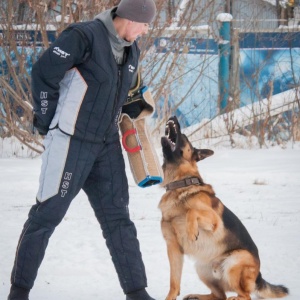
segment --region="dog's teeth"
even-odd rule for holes
[[[170,133],[170,129],[168,123],[165,128],[165,135],[169,138]]]
[[[175,131],[176,134],[177,132],[177,127],[175,123],[173,123],[173,128]]]
[[[170,130],[168,130],[167,133],[167,137],[170,138]]]

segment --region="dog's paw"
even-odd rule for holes
[[[183,299],[184,300],[197,300],[201,299],[200,296],[202,295],[191,294],[190,295],[186,295]]]
[[[180,289],[173,288],[172,290],[172,287],[168,294],[166,298],[164,299],[167,300],[176,300],[178,295],[180,295]]]
[[[198,227],[195,231],[195,229],[192,229],[188,228],[187,231],[187,235],[189,240],[193,242],[197,241],[199,236],[199,232]]]
[[[206,223],[204,227],[203,225],[203,229],[210,232],[215,232],[217,229],[217,224],[215,223],[207,223],[207,225]]]
[[[198,211],[194,209],[190,209],[186,214],[186,230],[187,236],[189,240],[190,241],[194,242],[198,239],[199,233],[198,215]]]
[[[176,300],[177,298],[178,297],[173,295],[169,295],[164,299],[167,300]]]

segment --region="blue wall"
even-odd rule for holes
[[[292,32],[284,33],[281,32],[277,33],[252,33],[240,34],[240,40],[239,44],[240,50],[240,105],[243,106],[265,98],[269,95],[272,84],[273,95],[280,93],[299,85],[300,75],[300,32]],[[170,111],[174,113],[171,109],[186,96],[186,101],[179,106],[176,111],[176,115],[181,117],[182,123],[186,126],[192,125],[197,123],[205,118],[213,118],[218,112],[217,104],[218,102],[218,65],[219,61],[218,52],[218,46],[214,40],[205,39],[188,39],[179,46],[182,53],[178,63],[184,70],[180,72],[180,68],[175,69],[175,73],[178,73],[179,80],[173,80],[168,88],[167,95],[159,95],[158,114],[168,113]],[[160,38],[155,41],[156,54],[158,56],[178,48],[178,44],[170,39]],[[200,73],[202,74],[192,91],[187,94],[187,92],[196,78]],[[165,75],[165,67],[160,72],[156,82],[163,80]],[[158,67],[154,62],[152,68],[154,73]],[[166,65],[172,61],[172,56],[166,60]],[[168,107],[166,107],[166,101],[168,101]],[[149,62],[147,66],[149,69]]]
[[[254,33],[241,35],[240,44],[240,80],[241,102],[241,106],[266,98],[270,94],[270,83],[273,87],[273,95],[280,93],[299,85],[300,81],[300,32],[292,33]]]
[[[168,113],[174,113],[181,118],[181,122],[185,126],[193,125],[206,118],[213,118],[217,113],[218,91],[218,45],[213,39],[189,38],[179,44],[177,40],[162,37],[155,40],[148,54],[142,63],[145,68],[144,72],[151,77],[158,69],[159,73],[154,83],[158,83],[165,79],[167,67],[171,64],[176,51],[179,49],[181,53],[166,86],[163,92],[158,97],[156,117]],[[300,32],[294,33],[254,33],[240,34],[240,80],[241,106],[264,98],[270,93],[270,81],[274,88],[273,94],[277,94],[292,88],[299,83],[300,65]],[[36,31],[29,31],[25,34],[20,31],[15,36],[18,43],[27,46],[18,48],[18,52],[25,58],[25,67],[29,75],[33,63],[43,50],[41,47],[37,47],[41,40],[41,35],[36,36],[38,42],[34,43]],[[7,74],[7,63],[1,46],[0,49],[0,76]],[[163,66],[160,70],[160,66],[154,58],[162,58],[166,53],[170,53]],[[11,51],[10,55],[16,69],[20,67],[16,54]],[[55,39],[55,31],[48,32],[50,42]],[[182,102],[175,111],[173,107]]]

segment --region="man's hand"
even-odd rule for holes
[[[33,126],[36,128],[40,135],[44,136],[45,135],[48,133],[49,128],[45,126],[41,125],[41,123],[35,114],[33,116]]]
[[[130,117],[130,118],[134,119],[137,118],[145,107],[146,105],[146,103],[143,97],[142,93],[142,89],[137,90],[134,94],[128,95],[128,97],[125,103],[122,108],[122,113],[128,114]]]

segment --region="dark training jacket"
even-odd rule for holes
[[[111,139],[118,132],[117,123],[120,110],[126,99],[133,79],[133,75],[138,68],[139,50],[136,42],[125,49],[126,58],[121,66],[117,64],[113,55],[105,26],[99,19],[90,22],[78,23],[69,26],[43,54],[39,60],[34,64],[32,71],[32,92],[34,103],[34,125],[40,132],[45,134],[48,130],[59,128],[62,132],[80,139],[92,142],[100,142]]]

